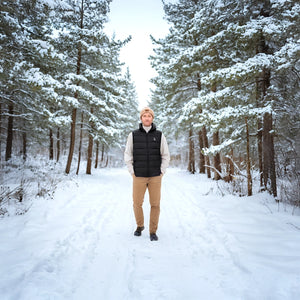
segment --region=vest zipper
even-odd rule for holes
[[[149,161],[149,148],[148,135],[148,131],[146,134],[146,138],[147,152],[147,175],[149,178],[150,174]]]

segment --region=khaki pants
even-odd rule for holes
[[[150,233],[156,233],[158,225],[160,210],[161,186],[162,175],[153,177],[137,177],[133,174],[133,205],[136,222],[137,226],[140,227],[144,226],[144,217],[142,205],[143,205],[144,197],[147,188],[148,188],[150,205],[151,205],[149,229]]]

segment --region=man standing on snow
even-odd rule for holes
[[[141,233],[144,229],[144,216],[142,207],[146,189],[148,188],[150,205],[151,205],[149,230],[150,232],[150,241],[158,241],[156,233],[158,225],[160,210],[161,184],[163,174],[165,173],[170,161],[170,156],[166,139],[162,132],[156,130],[155,124],[153,124],[154,114],[153,110],[146,106],[140,113],[141,122],[138,129],[129,134],[124,155],[124,159],[129,171],[133,178],[133,205],[137,228],[133,235],[137,236],[141,236]]]

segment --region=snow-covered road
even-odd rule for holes
[[[24,215],[0,219],[0,300],[69,299],[107,300],[140,299],[268,299],[300,299],[300,216],[293,215],[282,208],[278,213],[276,203],[266,194],[261,194],[251,197],[220,196],[217,192],[216,182],[207,179],[205,175],[192,175],[178,169],[169,169],[163,180],[160,223],[158,232],[159,242],[150,242],[148,233],[149,209],[148,195],[146,194],[144,206],[146,229],[141,237],[134,237],[135,224],[132,207],[131,192],[131,178],[125,169],[98,169],[93,176],[81,175],[76,179],[60,185],[53,200],[36,200],[28,213]]]

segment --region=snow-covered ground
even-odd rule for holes
[[[264,193],[250,197],[221,196],[214,181],[207,179],[205,175],[191,175],[179,169],[169,169],[163,180],[160,223],[158,232],[159,242],[151,242],[148,235],[149,205],[147,193],[144,205],[146,228],[141,237],[134,237],[135,226],[131,196],[131,178],[125,168],[96,170],[92,176],[80,175],[77,179],[60,183],[53,200],[36,199],[28,212],[23,215],[0,218],[0,299],[29,299],[86,299],[90,300],[107,299],[117,300],[122,299],[264,299],[300,299],[300,215],[291,215],[291,209],[278,208],[271,197]]]

